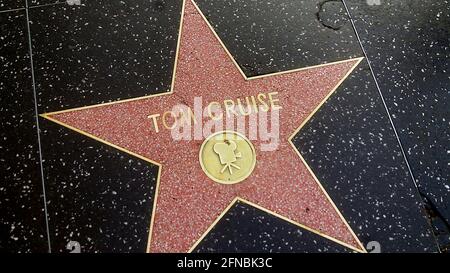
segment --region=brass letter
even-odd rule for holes
[[[271,106],[272,110],[277,110],[283,108],[279,105],[275,104],[277,101],[279,104],[279,99],[274,98],[272,97],[278,95],[278,92],[270,92],[272,93],[268,93],[270,104],[271,102]]]
[[[152,114],[154,115],[149,115],[148,118],[151,118],[153,122],[155,130],[158,134],[159,131],[159,128],[157,122],[157,118],[161,115],[159,114]]]

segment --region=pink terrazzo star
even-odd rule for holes
[[[362,59],[355,59],[298,71],[251,79],[245,79],[193,3],[186,1],[173,89],[169,94],[46,114],[45,117],[110,145],[160,164],[160,172],[148,247],[149,252],[188,252],[194,246],[226,208],[238,197],[294,223],[303,225],[326,237],[357,251],[365,250],[288,139],[302,123],[333,91],[357,65]],[[209,179],[202,170],[199,161],[199,149],[204,140],[173,140],[170,130],[161,129],[157,132],[148,116],[155,113],[162,113],[181,103],[192,107],[194,97],[202,97],[204,104],[213,101],[221,102],[225,99],[242,98],[271,90],[277,90],[280,106],[280,136],[281,142],[275,151],[262,151],[258,140],[252,141],[256,150],[257,162],[253,173],[241,183],[230,185],[223,185]]]

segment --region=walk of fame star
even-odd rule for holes
[[[42,116],[59,124],[159,166],[159,172],[149,232],[148,252],[191,252],[201,240],[235,202],[245,202],[260,209],[358,252],[365,252],[364,248],[299,152],[291,142],[292,138],[363,59],[359,58],[250,78],[246,77],[195,3],[187,0],[183,8],[171,90],[166,93],[44,114]],[[279,106],[281,144],[273,151],[261,151],[259,140],[253,140],[247,151],[255,153],[256,162],[249,165],[249,175],[236,180],[240,183],[218,183],[205,173],[199,161],[199,152],[205,140],[190,140],[174,141],[169,130],[155,131],[149,115],[153,113],[161,113],[180,103],[191,106],[193,97],[201,97],[206,102],[219,102],[227,98],[235,99],[252,96],[276,90]],[[230,154],[227,146],[219,146],[214,147],[227,165],[221,172],[238,170],[239,166],[233,163],[242,154]],[[230,147],[236,149],[240,144],[229,142]],[[243,135],[241,144],[245,146],[246,139]]]

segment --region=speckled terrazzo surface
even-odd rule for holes
[[[64,4],[70,1],[64,0],[28,0],[28,4],[30,7],[34,7],[43,5],[60,4],[60,3]],[[88,2],[92,2],[90,1],[78,1],[83,5],[84,5]],[[75,3],[77,1],[71,1]]]
[[[317,113],[296,137],[294,143],[310,163],[329,193],[355,228],[356,235],[366,244],[370,241],[378,241],[386,252],[408,251],[417,252],[435,250],[435,243],[422,209],[422,203],[408,175],[407,167],[402,162],[401,152],[384,113],[382,104],[374,83],[370,83],[371,75],[366,66],[362,65],[343,84],[335,97],[330,98],[327,105]],[[332,174],[339,174],[338,179]]]
[[[371,56],[372,65],[399,133],[422,196],[426,201],[436,227],[436,233],[444,246],[450,247],[450,174],[449,170],[450,112],[449,90],[450,82],[450,3],[446,1],[383,1],[382,5],[366,6],[357,1],[346,0],[367,52]]]
[[[64,152],[61,158],[48,158],[47,162],[49,167],[45,169],[44,177],[46,182],[49,227],[52,232],[52,246],[53,252],[67,252],[66,245],[68,241],[76,241],[80,243],[84,252],[140,252],[146,247],[149,228],[150,215],[149,211],[152,207],[156,183],[156,179],[150,177],[158,170],[146,162],[129,156],[106,145],[99,145],[93,140],[85,138],[77,133],[50,123],[42,125],[43,141],[43,149],[51,154]],[[60,139],[57,143],[52,139]],[[93,157],[96,163],[92,164]]]
[[[1,68],[0,73],[0,117],[2,128],[0,135],[0,171],[1,175],[0,194],[0,252],[6,251],[23,252],[47,252],[47,238],[45,225],[44,206],[39,160],[37,132],[35,124],[34,102],[31,81],[30,61],[28,51],[28,41],[26,27],[27,23],[24,11],[13,11],[6,13],[0,14],[1,36],[0,50],[1,54],[0,61]]]
[[[26,1],[24,0],[5,0],[0,3],[0,11],[16,9],[20,8],[24,8],[26,4]]]
[[[348,248],[306,230],[300,229],[296,226],[283,223],[284,220],[261,211],[249,205],[237,202],[228,212],[203,240],[199,247],[193,250],[194,253],[250,253],[258,252],[265,253],[290,253],[294,252],[309,253],[342,253],[351,252]]]
[[[331,2],[319,6],[320,1],[224,1],[220,3],[216,1],[201,0],[196,2],[207,17],[211,17],[211,22],[231,52],[240,54],[233,54],[247,76],[251,76],[298,68],[300,63],[304,66],[310,66],[328,62],[357,57],[361,56],[358,43],[354,36],[352,26],[346,15],[343,5],[337,2]]]
[[[448,138],[448,61],[449,6],[447,1],[382,1],[376,6],[370,1],[345,1],[351,13],[408,157],[420,194],[412,181],[366,60],[362,61],[294,139],[294,143],[363,245],[373,241],[380,242],[382,252],[436,252],[438,243],[444,252],[449,242],[447,148]],[[146,252],[158,170],[157,166],[42,118],[40,124],[41,162],[38,143],[35,104],[32,81],[25,1],[2,1],[0,8],[1,119],[0,156],[2,179],[0,186],[0,252],[48,252],[68,252],[67,245],[70,241],[80,242],[82,252]],[[33,0],[28,2],[38,114],[153,94],[168,90],[170,86],[180,19],[181,1],[83,1],[81,6],[69,6],[63,1]],[[363,53],[343,6],[339,1],[208,1],[199,0],[198,4],[244,72],[249,76],[361,57]],[[349,248],[239,201],[234,205],[195,248],[194,252],[348,252]],[[328,86],[345,66],[302,72],[296,85],[300,98],[290,102],[296,112],[307,113],[299,106],[305,98],[301,96],[308,78],[318,78],[320,85]],[[310,214],[327,218],[322,229],[351,244],[346,229],[334,226],[333,214],[326,210]],[[179,181],[188,181],[192,172],[179,172]],[[234,89],[220,94],[210,93],[211,98],[233,95]],[[182,101],[192,101],[190,90],[185,90]],[[308,100],[320,95],[311,91]],[[286,124],[296,123],[289,119]]]
[[[178,32],[180,1],[120,1],[111,1],[84,1],[82,6],[60,4],[30,9],[31,28],[35,58],[35,74],[37,86],[40,113],[111,101],[148,95],[169,90]]]

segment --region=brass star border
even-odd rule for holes
[[[250,77],[247,77],[205,16],[194,0],[183,0],[177,42],[177,46],[174,63],[170,90],[166,92],[116,101],[74,108],[58,111],[41,114],[39,115],[44,118],[102,143],[147,162],[158,166],[158,172],[153,203],[149,234],[147,244],[147,252],[149,252],[150,245],[153,229],[154,220],[158,197],[162,165],[157,162],[121,147],[97,137],[91,134],[52,118],[51,115],[114,104],[123,103],[131,101],[145,99],[160,96],[169,95],[173,93],[175,79],[182,31],[184,18],[186,1],[191,1],[197,10],[244,79],[248,81],[255,79],[288,73],[325,66],[352,61],[356,61],[355,64],[330,92],[291,135],[288,140],[292,147],[317,183],[322,191],[352,235],[360,248],[355,247],[323,233],[274,212],[242,198],[237,197],[231,202],[188,251],[189,253],[193,251],[231,208],[238,202],[252,206],[269,214],[284,220],[299,227],[336,243],[350,249],[355,252],[367,253],[365,248],[351,228],[348,223],[322,185],[319,180],[292,141],[295,136],[301,130],[328,99],[347,78],[365,57],[361,57],[294,69]]]

